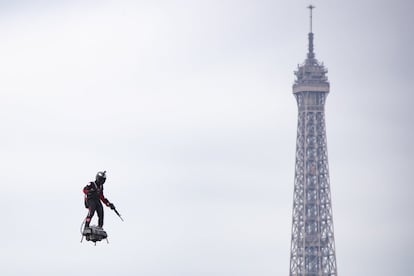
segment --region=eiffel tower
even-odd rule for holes
[[[333,221],[330,186],[324,106],[330,87],[327,77],[327,69],[315,57],[313,46],[312,17],[314,6],[310,5],[310,31],[308,35],[308,50],[307,57],[304,63],[298,67],[295,73],[296,78],[293,87],[293,93],[296,99],[298,107],[298,117],[296,151],[292,228],[290,265],[290,276],[337,276]]]

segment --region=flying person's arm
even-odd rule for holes
[[[91,183],[89,184],[88,185],[84,187],[83,191],[85,195],[89,195],[88,194],[95,191],[95,188]]]
[[[84,187],[83,190],[83,191],[86,196],[89,192],[91,187],[89,186],[91,185],[88,185]]]
[[[112,209],[116,208],[115,207],[112,203],[110,203],[108,199],[104,196],[103,191],[103,189],[100,194],[100,199],[104,204]]]

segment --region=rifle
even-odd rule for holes
[[[115,206],[112,210],[117,214],[122,221],[124,221],[120,214],[119,213],[116,209]]]
[[[114,208],[114,212],[118,215],[121,220],[124,221],[123,219],[117,210]]]

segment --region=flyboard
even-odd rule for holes
[[[82,243],[84,236],[88,242],[89,241],[94,242],[95,246],[96,244],[96,242],[103,241],[101,240],[106,239],[107,241],[107,243],[109,243],[107,239],[108,235],[107,235],[106,231],[101,228],[97,226],[93,225],[83,231],[82,235],[82,239],[81,241]]]
[[[87,228],[82,231],[85,221],[86,220],[84,220],[81,225],[81,230],[82,238],[80,242],[82,243],[84,238],[88,241],[89,241],[93,242],[96,247],[96,242],[98,242],[103,240],[105,239],[109,244],[107,232],[100,227],[94,225]],[[123,221],[122,217],[121,216],[118,211],[114,208],[114,212],[118,215],[121,220]]]

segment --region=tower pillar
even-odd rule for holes
[[[295,72],[296,78],[293,87],[293,93],[296,99],[298,107],[298,115],[295,169],[291,243],[290,266],[290,276],[337,276],[336,259],[330,186],[325,117],[325,104],[330,88],[326,75],[327,71],[323,64],[319,63],[316,59],[313,50],[312,16],[313,5],[308,7],[311,13],[311,31],[308,36],[309,41],[307,58],[303,64],[299,66]]]

